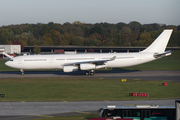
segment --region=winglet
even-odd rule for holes
[[[113,57],[107,61],[111,61],[115,60],[116,56]]]

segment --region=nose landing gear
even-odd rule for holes
[[[87,70],[85,74],[88,75],[92,75],[92,77],[95,73],[95,71],[93,70],[88,70],[88,72]]]
[[[22,75],[24,75],[24,73],[23,69],[20,69]]]

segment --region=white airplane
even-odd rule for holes
[[[67,54],[39,55],[29,55],[21,56],[10,58],[11,59],[4,64],[10,67],[20,69],[23,76],[24,72],[23,69],[27,69],[25,70],[32,69],[63,69],[64,72],[71,72],[80,70],[84,70],[86,71],[86,75],[94,75],[94,71],[95,69],[106,68],[118,68],[132,66],[152,61],[165,56],[171,55],[171,51],[165,51],[168,42],[173,30],[171,29],[167,29],[169,30],[164,30],[156,39],[151,45],[144,50],[140,52],[128,53],[103,53],[75,54]]]

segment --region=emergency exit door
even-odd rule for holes
[[[49,63],[53,63],[53,58],[51,56],[49,59]]]

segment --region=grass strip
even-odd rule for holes
[[[85,79],[51,78],[16,78],[12,79],[0,79],[0,93],[5,93],[7,97],[3,98],[0,98],[0,101],[93,101],[126,100],[134,100],[157,99],[169,99],[180,98],[180,83],[168,82],[168,86],[160,86],[161,81],[155,81],[131,80],[127,80],[127,82],[119,82],[122,80],[118,79]],[[132,92],[144,92],[149,93],[149,97],[129,97],[128,94]]]

